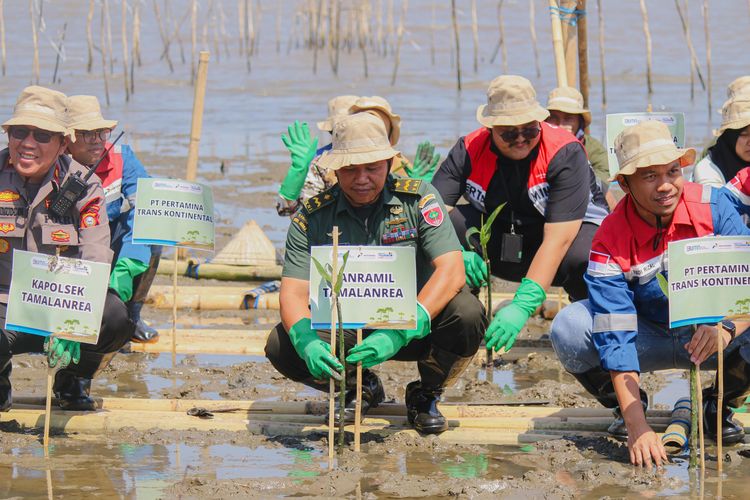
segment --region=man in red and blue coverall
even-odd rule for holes
[[[661,441],[646,422],[647,394],[640,388],[639,373],[674,368],[687,368],[694,363],[708,370],[716,366],[717,336],[721,335],[724,347],[724,368],[725,394],[721,432],[725,443],[742,441],[744,429],[732,419],[731,407],[741,407],[750,389],[750,322],[724,322],[723,329],[708,324],[700,325],[693,335],[693,326],[668,329],[668,300],[658,284],[657,273],[667,274],[667,242],[712,235],[750,235],[726,192],[685,181],[680,170],[695,160],[695,149],[676,149],[667,126],[654,120],[625,129],[614,141],[620,169],[616,177],[626,195],[604,221],[594,237],[586,278],[590,299],[567,306],[554,320],[551,332],[553,346],[564,367],[604,406],[615,409],[616,420],[610,427],[610,433],[627,439],[631,463],[648,467],[665,463],[666,455]],[[717,393],[715,384],[703,394],[705,431],[711,438],[716,436],[717,414]]]
[[[135,201],[138,178],[150,177],[129,146],[125,145],[115,145],[97,167],[96,174],[101,179],[104,190],[108,217],[110,222],[111,244],[114,255],[109,287],[114,289],[127,306],[130,317],[136,326],[132,341],[144,343],[157,342],[159,333],[141,320],[140,315],[144,300],[153,279],[161,250],[161,246],[139,245],[132,243]],[[68,150],[76,161],[88,167],[94,165],[110,145],[107,141],[118,122],[102,118],[99,102],[95,96],[78,95],[68,97],[68,111],[69,127],[75,130],[77,141],[69,145]]]
[[[750,221],[750,167],[746,167],[738,172],[735,177],[730,180],[723,189],[727,191],[732,195],[731,197],[737,209],[743,217],[746,222]]]

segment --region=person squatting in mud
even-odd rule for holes
[[[49,211],[49,203],[66,178],[77,173],[85,174],[87,169],[64,154],[67,146],[76,139],[66,120],[67,97],[62,93],[37,86],[24,88],[18,98],[12,117],[1,126],[8,135],[8,147],[0,152],[0,228],[0,317],[4,323],[12,274],[13,251],[17,249],[52,255],[59,249],[62,256],[111,263],[110,237],[101,182],[95,175],[89,179],[86,189],[63,217],[57,217]],[[97,344],[91,345],[55,338],[45,345],[45,337],[1,329],[0,334],[0,412],[9,410],[12,403],[11,377],[12,355],[47,350],[50,366],[63,365],[72,360],[73,364],[56,372],[53,389],[61,408],[67,410],[94,410],[94,401],[89,397],[91,379],[112,360],[115,354],[130,338],[134,329],[125,305],[111,288],[106,297],[101,328]]]
[[[668,300],[658,283],[657,274],[666,274],[668,242],[711,235],[746,235],[750,233],[735,209],[729,192],[685,181],[681,170],[695,161],[695,149],[677,149],[666,125],[657,121],[647,121],[626,129],[616,137],[614,145],[620,169],[615,177],[626,195],[604,221],[594,237],[585,279],[590,299],[571,304],[556,315],[551,328],[551,338],[554,349],[564,367],[603,405],[614,410],[616,419],[608,430],[616,437],[626,438],[632,464],[649,466],[665,464],[666,454],[661,441],[644,418],[649,396],[640,387],[640,373],[673,368],[689,368],[693,363],[707,369],[716,369],[717,336],[721,336],[724,347],[724,405],[717,409],[717,383],[703,392],[705,433],[713,439],[717,434],[717,412],[722,414],[722,438],[725,443],[737,443],[745,437],[743,427],[733,420],[731,407],[741,407],[750,391],[750,321],[723,322],[723,330],[708,324],[700,325],[694,335],[692,326],[668,329]]]
[[[551,285],[562,286],[574,301],[586,298],[587,292],[583,277],[593,236],[607,212],[607,206],[581,142],[567,130],[545,123],[550,113],[537,102],[535,90],[526,78],[506,74],[493,80],[487,92],[488,103],[479,107],[476,116],[482,127],[459,139],[431,181],[448,206],[451,222],[466,249],[463,253],[467,284],[476,289],[488,280],[487,269],[476,241],[466,241],[466,231],[471,227],[480,228],[481,220],[501,205],[506,204],[493,223],[488,250],[493,276],[521,283],[511,303],[498,310],[485,334],[486,349],[509,350],[529,317],[546,300],[545,290]],[[462,196],[469,204],[457,204]]]
[[[334,173],[322,167],[318,161],[322,154],[332,148],[331,142],[318,149],[318,138],[311,138],[307,123],[296,122],[288,127],[288,133],[282,136],[282,141],[290,153],[291,164],[278,192],[277,213],[282,216],[293,216],[301,203],[333,186],[337,181]],[[328,117],[317,124],[318,129],[324,132],[332,132],[334,120],[353,113],[366,112],[379,117],[383,120],[391,145],[396,145],[400,136],[401,117],[393,112],[387,100],[381,96],[361,97],[350,95],[342,95],[330,99],[328,103]],[[391,173],[428,181],[431,181],[441,155],[434,153],[434,146],[428,141],[419,144],[413,164],[400,153],[392,162]]]
[[[112,149],[108,140],[118,121],[103,119],[98,99],[94,96],[78,95],[68,97],[69,127],[74,130],[76,141],[68,144],[68,151],[76,162],[89,168],[98,162],[108,147],[108,154],[97,166],[96,173],[103,185],[111,237],[111,249],[115,252],[109,285],[126,305],[131,319],[137,325],[132,338],[133,342],[152,343],[158,341],[158,332],[144,323],[139,314],[156,272],[161,252],[161,245],[136,245],[132,243],[133,228],[135,215],[135,202],[138,179],[150,177],[129,145],[116,144]]]
[[[346,378],[352,383],[346,394],[346,418],[353,421],[355,404],[354,369],[360,361],[363,367],[362,415],[385,399],[382,383],[371,368],[388,360],[417,361],[420,379],[406,385],[407,419],[415,429],[424,433],[440,433],[449,427],[437,406],[441,394],[466,368],[477,351],[487,324],[482,304],[466,287],[459,242],[451,225],[445,222],[445,206],[433,187],[422,180],[395,177],[390,174],[391,164],[398,153],[390,143],[382,120],[368,113],[357,113],[334,120],[332,149],[319,158],[320,165],[336,173],[337,185],[307,201],[294,216],[288,232],[280,295],[281,321],[270,333],[265,351],[273,366],[286,377],[326,392],[328,379],[343,367],[331,353],[329,332],[316,332],[311,326],[309,292],[310,249],[314,245],[332,245],[332,227],[339,226],[341,245],[397,245],[415,247],[418,291],[417,326],[414,330],[365,330],[362,343],[355,346],[356,335],[346,335],[347,362],[353,373]]]

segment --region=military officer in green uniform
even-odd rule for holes
[[[279,372],[291,379],[321,390],[327,390],[329,378],[343,369],[331,352],[329,332],[312,330],[309,307],[310,247],[332,244],[332,228],[338,225],[340,245],[410,246],[416,248],[418,297],[417,326],[414,330],[366,330],[361,344],[355,345],[355,335],[346,335],[347,363],[352,367],[361,361],[363,369],[362,413],[382,402],[385,396],[381,382],[371,368],[387,360],[417,361],[420,379],[406,386],[408,421],[422,433],[438,433],[447,429],[447,422],[436,406],[441,394],[465,369],[478,349],[487,324],[482,305],[467,289],[460,245],[451,224],[445,220],[446,210],[439,195],[430,184],[415,179],[391,177],[391,160],[398,154],[389,142],[383,121],[367,113],[344,116],[334,124],[332,150],[321,157],[320,162],[336,173],[338,185],[306,201],[292,219],[286,242],[286,255],[280,291],[281,321],[270,333],[265,354]],[[352,387],[346,393],[347,420],[352,419],[356,395]]]

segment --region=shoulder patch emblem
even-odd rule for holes
[[[299,227],[303,232],[307,232],[308,225],[306,218],[302,212],[298,211],[292,218],[292,223]]]
[[[11,190],[2,190],[4,191],[0,191],[0,202],[12,202],[17,201],[20,197],[19,193],[15,191]]]
[[[406,178],[400,178],[394,181],[393,191],[403,193],[415,194],[417,193],[422,181],[418,179]]]
[[[441,207],[438,203],[433,203],[428,206],[421,209],[421,213],[426,223],[432,226],[437,227],[441,225],[444,219],[444,215],[443,211]]]
[[[304,205],[309,215],[319,209],[332,203],[335,199],[330,192],[326,191],[310,198],[304,202]]]

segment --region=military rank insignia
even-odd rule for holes
[[[292,223],[299,227],[302,231],[306,233],[308,228],[308,224],[305,215],[301,211],[297,211],[292,219]]]

